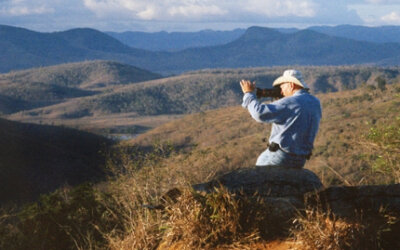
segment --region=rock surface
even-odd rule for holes
[[[279,235],[287,235],[300,214],[304,215],[311,214],[309,209],[316,211],[318,219],[323,211],[328,217],[322,220],[331,223],[330,218],[346,218],[346,221],[354,221],[364,233],[374,235],[374,229],[381,230],[376,233],[389,248],[382,249],[400,249],[398,238],[400,234],[400,184],[386,185],[354,186],[336,186],[324,188],[317,175],[307,169],[294,169],[275,167],[256,167],[236,170],[223,175],[210,182],[197,184],[192,186],[195,191],[200,192],[202,198],[222,187],[231,193],[234,198],[239,200],[243,199],[247,206],[237,206],[244,210],[238,212],[238,215],[245,214],[245,210],[251,209],[252,203],[246,203],[250,199],[256,198],[255,207],[260,205],[262,215],[258,219],[263,218],[259,223],[261,235],[273,232]],[[178,188],[169,190],[161,199],[169,202],[177,202],[182,193]],[[179,248],[179,244],[171,246],[161,243],[159,249],[166,249]],[[164,210],[164,205],[160,204],[159,208]],[[315,223],[311,218],[311,223]]]
[[[216,188],[225,187],[229,192],[247,196],[257,195],[268,205],[268,212],[270,216],[280,221],[289,221],[295,217],[300,209],[304,208],[304,194],[310,192],[314,192],[323,188],[323,186],[317,175],[310,171],[305,169],[300,169],[276,167],[257,167],[253,168],[240,169],[230,172],[210,182],[193,185],[193,189],[199,192],[204,192],[208,193],[213,192]]]
[[[316,208],[318,206],[325,211],[333,214],[339,217],[346,217],[350,218],[360,213],[377,214],[383,209],[387,212],[393,213],[400,216],[400,184],[384,185],[356,186],[336,186],[324,188],[320,180],[316,174],[309,170],[305,169],[299,169],[275,167],[256,167],[236,170],[221,176],[210,182],[198,184],[192,186],[195,191],[209,193],[222,186],[232,193],[240,193],[244,195],[251,195],[256,194],[271,206],[272,211],[277,211],[275,215],[285,219],[289,219],[297,214],[299,210],[305,207],[305,205]]]
[[[339,217],[353,217],[362,210],[365,215],[365,213],[372,214],[376,214],[383,210],[387,213],[390,213],[400,215],[400,184],[393,184],[391,185],[376,185],[354,186],[335,186],[327,188],[316,193],[309,193],[305,195],[306,202],[310,205],[314,206],[321,205],[322,209]]]
[[[311,171],[306,169],[295,169],[276,167],[256,167],[236,170],[223,175],[209,182],[205,183],[196,184],[191,187],[196,191],[202,193],[209,193],[214,192],[219,188],[223,187],[232,193],[236,193],[239,199],[242,195],[249,196],[256,195],[266,203],[270,209],[271,216],[275,216],[283,221],[288,221],[297,216],[299,212],[307,206],[309,208],[318,208],[337,217],[344,217],[351,218],[361,214],[370,215],[379,215],[380,211],[400,216],[400,184],[384,185],[344,186],[335,186],[324,188],[317,175]],[[181,193],[180,189],[174,188],[167,192],[162,199],[162,204],[155,206],[147,206],[150,208],[156,208],[163,209],[165,201],[169,201],[176,202]]]
[[[305,193],[323,188],[323,186],[316,174],[309,170],[305,169],[284,168],[278,167],[257,167],[253,168],[249,168],[236,170],[228,173],[210,182],[193,185],[194,190],[199,191],[211,192],[216,188],[222,186],[226,188],[231,192],[238,192],[243,191],[244,194],[251,195],[257,192],[259,196],[268,197],[291,197],[302,198]]]

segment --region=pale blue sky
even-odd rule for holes
[[[393,25],[400,25],[400,0],[285,0],[281,1],[273,0],[168,0],[0,0],[0,24],[23,27],[38,31],[60,31],[78,27],[89,27],[104,31],[146,31],[151,32],[163,30],[168,31],[195,31],[203,29],[224,30],[231,30],[235,28],[246,28],[250,26],[279,27],[290,27],[303,28],[315,25],[333,25],[348,24],[370,26]]]

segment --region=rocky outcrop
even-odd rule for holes
[[[349,240],[361,238],[362,242],[366,236],[371,241],[371,249],[400,249],[400,243],[398,237],[400,233],[400,184],[367,186],[336,186],[324,188],[318,177],[311,170],[274,167],[257,167],[236,170],[220,176],[209,182],[192,185],[193,192],[183,192],[176,188],[169,191],[162,197],[160,206],[145,206],[154,209],[165,209],[166,213],[173,211],[181,211],[194,208],[186,203],[176,205],[184,210],[168,209],[168,206],[173,206],[178,202],[189,202],[185,195],[189,194],[202,208],[196,212],[196,218],[209,218],[197,223],[211,224],[221,229],[218,223],[227,216],[226,223],[229,223],[233,212],[238,219],[235,223],[244,232],[251,232],[256,227],[262,239],[269,240],[279,237],[286,237],[297,228],[302,228],[309,234],[313,234],[318,241],[322,234],[326,237],[335,237],[336,242],[341,236]],[[180,242],[172,244],[165,238],[158,249],[173,249],[181,247]],[[213,217],[220,219],[213,224]],[[233,195],[227,196],[226,190]],[[182,246],[187,246],[183,242]]]
[[[266,197],[291,197],[302,198],[305,193],[321,189],[323,186],[317,175],[310,171],[305,169],[284,168],[278,167],[257,167],[253,168],[249,168],[236,170],[228,173],[210,182],[198,184],[192,186],[196,191],[211,192],[216,188],[223,186],[231,192],[242,192],[247,195],[252,195],[256,193],[261,196]]]
[[[256,196],[264,201],[268,205],[270,216],[278,218],[287,221],[297,216],[306,206],[309,208],[317,208],[326,213],[339,217],[351,218],[360,214],[377,215],[383,211],[387,214],[394,214],[400,217],[400,184],[385,185],[353,186],[335,186],[324,188],[321,182],[316,174],[309,170],[305,169],[284,168],[278,167],[256,167],[236,170],[223,175],[209,182],[192,185],[194,191],[206,194],[213,192],[222,187],[230,192],[235,194],[238,199],[244,196]],[[167,192],[161,199],[161,204],[155,206],[145,205],[149,208],[163,209],[166,202],[176,202],[181,193],[180,189],[174,188]]]
[[[281,221],[288,221],[293,218],[298,214],[299,209],[304,208],[304,195],[310,192],[314,192],[323,188],[323,186],[317,175],[310,171],[305,169],[301,169],[274,167],[256,167],[252,168],[241,169],[230,172],[210,182],[198,184],[192,186],[195,191],[205,193],[209,193],[214,191],[218,188],[222,187],[228,190],[229,192],[238,194],[239,199],[242,195],[251,196],[255,195],[263,200],[268,207],[268,212],[271,217]]]
[[[386,185],[354,186],[336,186],[324,188],[316,174],[309,170],[305,169],[299,169],[275,167],[256,167],[236,170],[221,176],[210,182],[198,184],[192,186],[195,191],[209,193],[215,191],[216,188],[223,187],[233,193],[237,193],[243,195],[252,195],[256,194],[260,197],[273,208],[271,211],[276,211],[275,215],[285,219],[289,219],[297,214],[299,210],[303,209],[306,205],[310,207],[317,207],[338,217],[346,217],[350,218],[360,213],[378,214],[383,208],[386,213],[394,213],[400,215],[400,184]]]

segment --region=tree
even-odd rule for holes
[[[375,82],[377,82],[377,84],[378,88],[382,91],[386,90],[386,80],[381,76],[377,76],[379,77],[375,78]]]

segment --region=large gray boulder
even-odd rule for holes
[[[233,193],[237,194],[239,199],[242,195],[251,196],[255,195],[263,201],[268,207],[268,213],[271,217],[283,222],[287,222],[294,218],[298,215],[299,210],[304,208],[304,195],[309,192],[315,192],[323,188],[321,181],[312,171],[305,169],[286,168],[269,166],[267,167],[258,167],[241,169],[230,172],[206,183],[197,184],[192,186],[195,191],[205,193],[213,192],[217,189],[222,187]]]
[[[213,192],[217,188],[222,186],[231,192],[237,193],[242,192],[247,195],[252,195],[256,193],[260,196],[267,197],[294,197],[303,199],[305,193],[313,191],[320,190],[323,186],[318,176],[311,171],[306,169],[285,168],[268,166],[270,167],[258,167],[241,169],[230,172],[206,183],[197,184],[192,186],[194,190],[204,192]]]
[[[283,220],[288,220],[295,217],[305,207],[321,209],[328,214],[332,214],[338,217],[344,217],[351,218],[362,213],[378,215],[383,210],[387,213],[396,214],[400,217],[400,184],[384,185],[346,186],[335,186],[324,188],[318,176],[310,170],[278,167],[254,167],[250,168],[239,169],[225,174],[209,182],[196,184],[191,187],[196,191],[202,193],[211,193],[222,187],[234,194],[239,198],[243,196],[256,196],[262,199],[271,208],[269,212],[273,216],[279,217]],[[180,194],[179,189],[172,189],[166,195],[169,199],[175,200]]]

